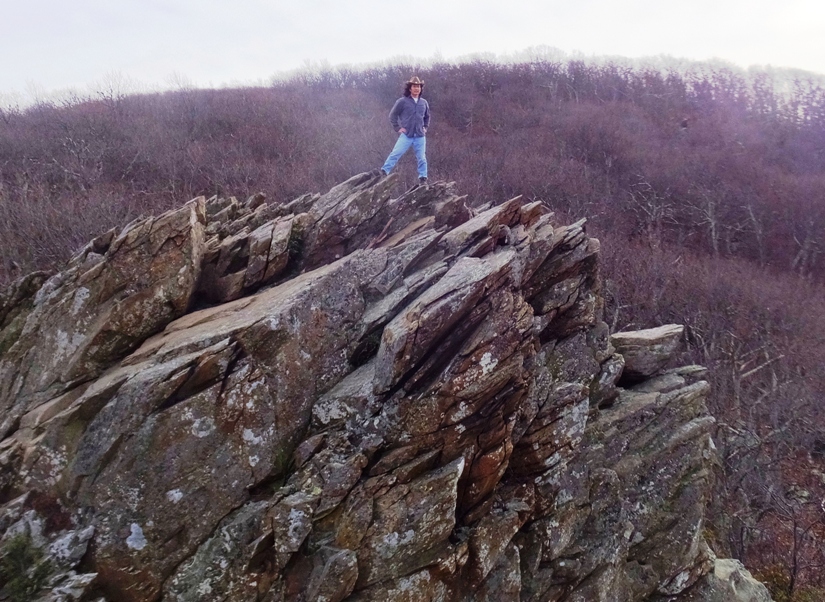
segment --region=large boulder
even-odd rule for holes
[[[655,375],[664,368],[674,355],[678,348],[684,331],[684,326],[673,324],[642,330],[613,333],[610,338],[617,352],[623,356],[625,364],[623,375],[629,380],[641,380]]]

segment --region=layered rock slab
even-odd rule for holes
[[[23,325],[13,341],[4,333],[7,349],[0,359],[0,411],[4,415],[0,427],[0,436],[16,429],[16,422],[26,410],[100,374],[153,334],[187,310],[199,276],[205,215],[202,200],[195,200],[179,210],[133,223],[116,236],[114,230],[93,241],[71,260],[69,269],[53,276],[39,288]]]

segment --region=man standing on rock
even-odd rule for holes
[[[390,121],[394,130],[399,133],[399,137],[393,149],[387,158],[381,170],[385,175],[390,173],[398,161],[412,146],[416,155],[418,167],[419,182],[423,184],[427,182],[426,135],[430,120],[430,114],[428,102],[420,96],[424,86],[424,82],[414,75],[405,85],[404,96],[398,99],[389,114]]]

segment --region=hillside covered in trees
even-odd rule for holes
[[[806,600],[825,584],[825,508],[820,504],[825,486],[825,367],[821,352],[825,336],[825,91],[816,79],[779,80],[770,72],[744,74],[711,66],[680,72],[571,61],[502,65],[480,61],[460,65],[442,64],[419,70],[433,114],[428,147],[432,180],[451,180],[475,207],[520,195],[546,203],[565,222],[587,217],[589,234],[602,240],[607,317],[613,331],[675,322],[687,325],[683,361],[709,366],[713,388],[709,407],[718,420],[714,436],[720,460],[708,536],[723,553],[740,559],[770,585],[776,600]],[[362,70],[332,69],[298,75],[265,88],[194,90],[127,96],[111,90],[90,98],[0,112],[0,284],[5,285],[29,270],[55,268],[91,237],[139,216],[175,207],[195,196],[266,194],[270,201],[287,202],[308,191],[324,191],[351,175],[380,166],[394,139],[386,115],[413,65]],[[411,160],[401,164],[402,187],[416,182]]]

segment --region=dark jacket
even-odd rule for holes
[[[429,105],[425,99],[419,96],[418,103],[411,97],[404,96],[398,99],[390,112],[389,117],[391,125],[396,132],[402,127],[406,129],[406,135],[409,137],[421,137],[425,136],[424,129],[429,127],[430,117]]]

